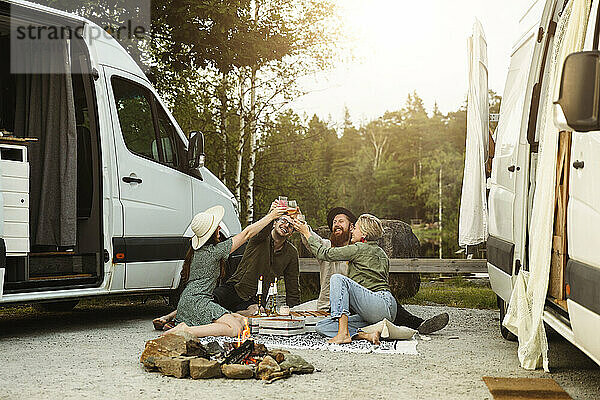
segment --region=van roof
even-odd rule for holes
[[[93,44],[88,41],[86,36],[86,42],[89,47],[91,62],[124,70],[137,76],[147,81],[147,78],[139,66],[124,48],[111,35],[102,35],[93,39]],[[63,18],[100,29],[103,29],[93,22],[81,16],[27,1],[21,0],[3,0],[1,1],[45,14]]]

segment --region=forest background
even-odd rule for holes
[[[346,206],[356,214],[368,212],[385,219],[396,219],[411,223],[422,244],[421,256],[439,256],[440,203],[443,258],[453,258],[458,248],[458,216],[464,164],[466,125],[466,103],[456,110],[443,115],[435,105],[429,113],[416,90],[401,104],[377,118],[355,124],[347,109],[342,125],[313,116],[299,115],[290,104],[307,92],[302,83],[305,78],[345,62],[361,62],[352,58],[352,31],[336,15],[336,2],[327,0],[154,0],[150,3],[151,29],[144,41],[122,43],[142,67],[185,133],[200,131],[206,136],[206,166],[226,184],[238,200],[242,227],[266,212],[272,200],[281,195],[296,200],[311,226],[325,225],[327,210],[334,206]],[[45,5],[77,13],[103,26],[122,26],[136,11],[134,2],[122,0],[81,1],[67,0],[37,0]],[[491,91],[490,113],[498,113],[501,98]]]

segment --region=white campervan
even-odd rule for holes
[[[600,327],[600,236],[596,230],[600,223],[600,54],[598,50],[600,19],[597,0],[538,0],[528,2],[519,23],[520,29],[513,50],[501,106],[491,178],[489,182],[489,237],[487,241],[488,267],[491,285],[498,298],[502,334],[507,338],[515,337],[502,325],[509,303],[528,293],[529,312],[540,311],[540,319],[600,364],[600,341],[596,335]],[[528,288],[518,287],[519,270],[530,271]]]
[[[68,301],[72,306],[80,298],[100,295],[157,292],[167,293],[178,286],[180,269],[191,235],[190,222],[194,214],[217,204],[224,205],[226,212],[221,225],[226,235],[240,232],[237,204],[232,194],[204,165],[204,142],[202,134],[194,134],[190,143],[140,68],[116,40],[107,35],[96,35],[102,29],[84,18],[27,2],[0,0],[0,50],[3,60],[0,64],[0,125],[3,135],[0,139],[0,304]],[[82,34],[51,40],[32,40],[11,53],[11,32],[34,32],[48,26],[77,26]],[[53,73],[40,73],[39,66],[54,68]],[[19,68],[18,73],[11,73],[11,66]]]

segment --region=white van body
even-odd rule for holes
[[[536,0],[529,2],[519,22],[519,33],[512,50],[511,61],[503,95],[490,183],[488,206],[489,211],[488,268],[492,288],[497,295],[502,318],[510,299],[516,276],[521,268],[528,269],[527,252],[528,238],[536,173],[538,132],[536,84],[542,94],[555,84],[547,78],[540,81],[542,65],[549,62],[550,55],[544,56],[545,48],[552,50],[554,25],[563,6],[563,0]],[[600,220],[600,132],[572,132],[570,176],[568,194],[567,223],[568,261],[565,271],[571,292],[585,290],[586,294],[575,300],[570,295],[563,306],[548,298],[542,319],[555,330],[600,364],[600,342],[596,335],[600,328],[600,236],[596,233]],[[598,1],[594,0],[589,18],[585,51],[590,49],[595,30]],[[574,168],[572,162],[585,159],[585,168]],[[582,277],[597,279],[581,289]]]
[[[95,115],[91,136],[93,166],[90,170],[94,183],[93,197],[90,201],[89,220],[96,212],[99,244],[89,243],[84,245],[92,249],[85,257],[98,259],[96,270],[77,274],[76,267],[61,276],[30,276],[31,261],[36,257],[66,260],[72,254],[79,254],[79,242],[84,243],[86,239],[78,236],[76,249],[35,254],[18,252],[6,245],[6,266],[0,265],[0,273],[4,273],[4,286],[0,285],[0,304],[55,301],[111,294],[162,292],[167,293],[178,286],[182,261],[191,236],[190,221],[195,214],[215,205],[222,205],[226,211],[221,226],[227,236],[241,232],[237,204],[233,195],[210,171],[202,166],[193,171],[188,166],[187,155],[188,139],[168,110],[145,75],[132,58],[117,41],[106,35],[90,40],[84,35],[87,54],[79,55],[87,61],[87,70],[80,79],[86,85],[88,106],[85,111],[90,119]],[[116,97],[123,86],[129,91],[143,93],[137,99],[145,99],[152,118],[149,126],[154,128],[153,148],[150,157],[141,156],[128,148],[119,118],[122,105]],[[41,18],[61,19],[85,26],[85,30],[101,28],[84,18],[28,2],[15,0],[1,3],[5,15],[6,9],[26,11]],[[78,223],[84,228],[85,219],[78,218]],[[163,145],[156,143],[159,136]],[[80,262],[65,261],[74,265]],[[168,147],[165,140],[170,140]]]

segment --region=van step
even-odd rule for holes
[[[29,253],[29,257],[42,257],[61,256],[75,256],[82,255],[71,250],[71,252],[43,252]]]
[[[84,278],[88,278],[93,276],[93,274],[76,274],[72,275],[52,276],[41,276],[31,277],[28,279],[34,281],[47,280],[58,280]]]
[[[34,280],[15,282],[4,282],[4,294],[8,294],[34,292],[53,290],[78,289],[82,288],[97,287],[101,284],[102,279],[97,276],[76,277],[72,275],[67,279],[63,277],[51,277],[54,279]]]

